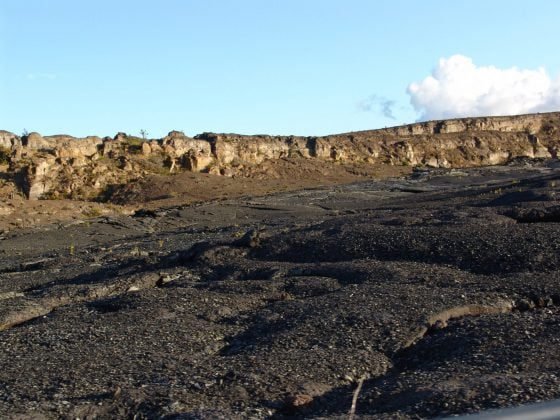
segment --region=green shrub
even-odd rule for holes
[[[86,217],[90,218],[94,218],[98,217],[102,215],[102,211],[98,208],[94,207],[92,207],[82,211],[82,214]]]
[[[126,140],[126,144],[128,152],[135,154],[141,153],[142,151],[142,144],[146,141],[143,139],[138,137],[132,136],[128,136]]]
[[[0,147],[0,165],[3,165],[10,164],[11,160],[11,154],[10,150],[4,147]]]

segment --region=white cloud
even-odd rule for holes
[[[476,66],[470,57],[454,55],[448,58],[441,58],[430,76],[419,82],[410,83],[406,92],[410,95],[411,103],[416,111],[420,113],[420,120],[441,119],[459,117],[494,115],[510,115],[537,112],[556,111],[560,110],[560,77],[552,81],[543,67],[533,70],[514,68],[502,69],[491,66]]]

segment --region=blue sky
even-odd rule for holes
[[[0,0],[0,128],[20,134],[24,129],[45,134],[112,135],[121,130],[135,135],[143,128],[153,137],[161,137],[174,128],[192,135],[205,131],[280,134],[319,135],[384,127],[431,118],[487,113],[509,113],[552,110],[560,104],[560,55],[558,51],[560,2],[553,0],[515,1],[325,0],[133,0]],[[474,95],[472,86],[481,87]]]

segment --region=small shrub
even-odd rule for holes
[[[5,165],[10,164],[11,160],[11,153],[9,149],[0,146],[0,165]]]
[[[92,218],[98,217],[102,215],[102,213],[100,209],[95,207],[91,207],[93,208],[89,208],[82,211],[82,213],[85,217]]]
[[[142,151],[142,145],[145,141],[145,140],[139,137],[131,136],[127,136],[125,141],[124,144],[126,149],[129,153],[136,154],[140,154]]]
[[[552,135],[554,134],[556,130],[556,125],[555,127],[554,121],[550,120],[547,121],[542,124],[541,128],[541,132],[548,135]]]

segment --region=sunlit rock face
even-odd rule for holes
[[[299,158],[348,164],[361,163],[438,167],[464,167],[502,164],[515,157],[542,158],[556,157],[560,144],[560,112],[516,116],[471,118],[424,122],[384,129],[317,137],[222,134],[206,133],[190,137],[179,131],[172,131],[162,139],[145,139],[119,133],[114,137],[95,137],[77,138],[67,135],[44,136],[35,132],[22,136],[0,130],[0,148],[9,161],[6,179],[11,179],[29,199],[66,197],[73,198],[94,198],[110,185],[126,183],[152,173],[172,173],[178,171],[206,172],[212,174],[229,176],[250,174],[248,169],[269,160]]]

